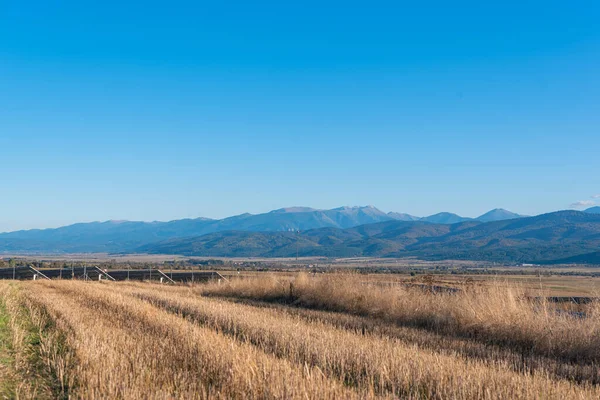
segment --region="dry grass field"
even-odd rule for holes
[[[418,288],[365,283],[362,276],[350,275],[300,276],[291,277],[267,276],[191,286],[173,286],[145,283],[60,281],[0,282],[0,398],[223,399],[361,399],[392,398],[437,399],[600,399],[600,306],[593,304],[586,305],[583,316],[558,310],[554,304],[529,299],[520,287],[477,285],[458,293],[431,293]]]
[[[432,279],[431,283],[442,286],[463,288],[468,281],[470,286],[479,286],[516,288],[520,291],[532,296],[585,296],[600,297],[600,277],[581,276],[549,275],[538,276],[529,270],[523,270],[523,274],[507,274],[505,270],[498,270],[493,273],[473,275],[465,274],[428,274],[424,272],[415,276],[407,274],[379,273],[364,273],[356,274],[363,283],[399,284],[424,283],[428,277]],[[231,278],[241,277],[246,278],[255,277],[262,280],[266,272],[254,272],[244,271],[239,273],[235,271],[220,271],[222,275]],[[290,279],[299,274],[296,270],[288,272],[269,272],[269,274],[282,279]],[[597,268],[586,270],[580,269],[584,272],[598,272]]]

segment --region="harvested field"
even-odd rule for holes
[[[585,319],[554,312],[550,303],[530,302],[516,290],[483,288],[459,293],[431,293],[416,289],[362,285],[355,276],[314,277],[300,276],[293,279],[270,278],[181,286],[134,282],[39,281],[21,282],[0,282],[0,356],[9,355],[0,367],[12,370],[7,388],[15,393],[14,383],[28,378],[29,386],[20,389],[22,398],[141,398],[326,399],[418,398],[423,399],[591,399],[600,397],[598,365],[600,358],[600,319],[594,303],[588,304]]]

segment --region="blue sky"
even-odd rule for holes
[[[320,208],[372,204],[384,210],[424,215],[446,210],[473,217],[498,206],[527,215],[567,208],[581,200],[584,207],[600,202],[600,156],[600,6],[598,2],[429,2],[421,6],[413,2],[162,2],[0,1],[0,206],[0,231],[109,219],[164,220],[196,216],[221,217],[246,212],[262,212],[285,206],[304,205]]]

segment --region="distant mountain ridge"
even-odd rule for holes
[[[419,220],[439,224],[453,224],[466,221],[471,220],[470,218],[465,218],[453,213],[446,212],[442,212],[426,217],[422,218]]]
[[[177,220],[166,222],[110,221],[102,222],[79,223],[54,229],[39,229],[0,233],[0,252],[119,252],[128,251],[147,244],[175,238],[194,237],[225,231],[270,232],[303,231],[321,228],[331,228],[344,229],[386,221],[419,221],[431,223],[450,224],[472,220],[455,214],[443,213],[428,217],[421,218],[406,214],[390,212],[386,213],[372,206],[341,207],[329,210],[321,210],[308,207],[294,206],[260,214],[242,214],[222,219],[197,218]],[[516,215],[502,209],[503,212],[494,214],[494,218],[504,218]]]
[[[499,221],[526,217],[526,216],[514,213],[504,209],[498,208],[490,211],[478,217],[477,216],[477,220],[484,222]]]
[[[392,219],[396,220],[405,221],[413,221],[420,220],[421,218],[409,214],[403,213],[393,212],[389,212],[387,215]]]

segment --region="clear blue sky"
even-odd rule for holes
[[[473,217],[497,206],[530,215],[565,208],[580,200],[592,205],[600,191],[600,3],[596,1],[427,2],[420,6],[415,2],[270,2],[36,1],[0,0],[0,231],[108,219],[163,220],[197,216],[222,217],[247,211],[255,213],[298,204],[320,208],[372,204],[384,210],[424,215],[446,210]]]

